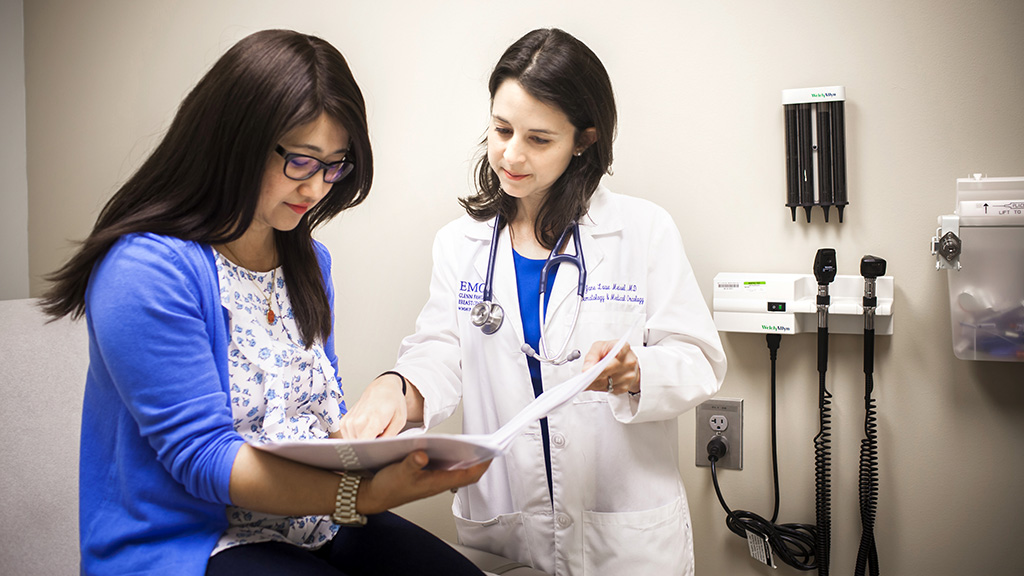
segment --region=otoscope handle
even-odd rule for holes
[[[864,332],[864,373],[868,375],[873,374],[874,344],[874,339],[875,333],[874,329],[866,329]],[[870,393],[870,388],[867,392]]]
[[[828,349],[828,327],[818,328],[818,332],[817,353],[818,351],[817,363],[818,373],[824,375],[827,371]]]
[[[818,326],[818,330],[827,329],[828,323],[828,311],[830,303],[830,298],[827,285],[819,285],[816,303]]]

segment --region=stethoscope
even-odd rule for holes
[[[573,221],[562,233],[542,267],[539,288],[540,354],[525,342],[521,348],[523,352],[541,362],[557,365],[561,365],[578,359],[581,355],[579,349],[566,354],[566,350],[576,328],[586,286],[586,268],[583,256],[578,223]],[[549,270],[554,266],[561,263],[569,263],[576,267],[579,273],[577,296],[572,322],[565,340],[556,354],[552,355],[549,350],[544,336],[546,327],[544,310],[545,294]],[[501,306],[493,301],[493,278],[501,220],[500,215],[495,217],[482,300],[471,309],[470,316],[473,325],[481,328],[482,332],[487,335],[493,334],[501,327],[504,317],[504,312]],[[575,254],[557,254],[557,250],[565,244],[569,232],[573,235]]]

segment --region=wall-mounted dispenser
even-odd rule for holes
[[[713,316],[718,330],[729,332],[770,333],[790,334],[817,331],[817,300],[818,285],[814,274],[754,273],[718,273],[714,279],[713,302]],[[845,334],[862,334],[864,329],[863,311],[864,277],[855,275],[837,275],[830,286],[829,332]],[[877,305],[874,312],[876,335],[891,335],[893,331],[893,312],[894,280],[892,276],[881,276],[876,279]]]
[[[953,214],[939,216],[936,234],[931,241],[931,252],[936,258],[936,270],[947,270],[952,331],[952,343],[955,357],[967,360],[1024,361],[1024,178],[989,178],[977,173],[968,178],[957,179],[957,199]]]
[[[822,206],[825,222],[829,222],[829,209],[834,205],[837,209],[839,222],[843,222],[843,210],[848,203],[847,196],[845,145],[845,88],[840,86],[813,88],[789,89],[782,92],[782,100],[785,116],[785,129],[787,188],[787,205],[791,210],[792,220],[796,221],[797,208],[803,207],[808,223],[811,219],[812,206]]]

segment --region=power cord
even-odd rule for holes
[[[776,367],[777,353],[782,339],[779,334],[767,334],[766,338],[771,360],[771,437],[774,491],[774,508],[771,520],[767,520],[755,513],[741,510],[731,510],[724,499],[718,482],[716,464],[728,451],[728,446],[722,437],[716,436],[709,443],[707,447],[713,482],[718,500],[727,514],[726,525],[732,532],[748,541],[751,533],[768,542],[770,548],[781,561],[795,569],[807,571],[816,569],[815,554],[816,526],[798,523],[776,524],[780,505],[780,495],[777,450],[776,417]]]
[[[865,396],[865,437],[861,442],[859,481],[859,495],[862,526],[862,533],[855,568],[855,576],[863,576],[867,574],[879,576],[878,555],[874,535],[874,529],[878,497],[877,421],[874,401],[871,396],[873,388],[873,379],[870,373],[866,375]]]

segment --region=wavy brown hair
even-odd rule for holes
[[[564,229],[586,213],[590,199],[604,174],[609,173],[613,158],[612,145],[616,131],[617,117],[611,81],[601,61],[584,43],[560,29],[537,29],[528,33],[511,45],[500,58],[491,74],[488,85],[492,102],[499,87],[507,80],[515,80],[533,97],[562,111],[574,127],[577,140],[587,128],[595,128],[597,140],[578,156],[573,156],[566,170],[553,184],[535,222],[535,235],[542,245],[551,249]],[[517,214],[516,200],[501,191],[499,179],[490,166],[487,155],[487,142],[485,137],[478,155],[476,170],[478,191],[474,195],[458,200],[470,216],[478,220],[487,220],[500,213],[503,222],[511,222]]]

